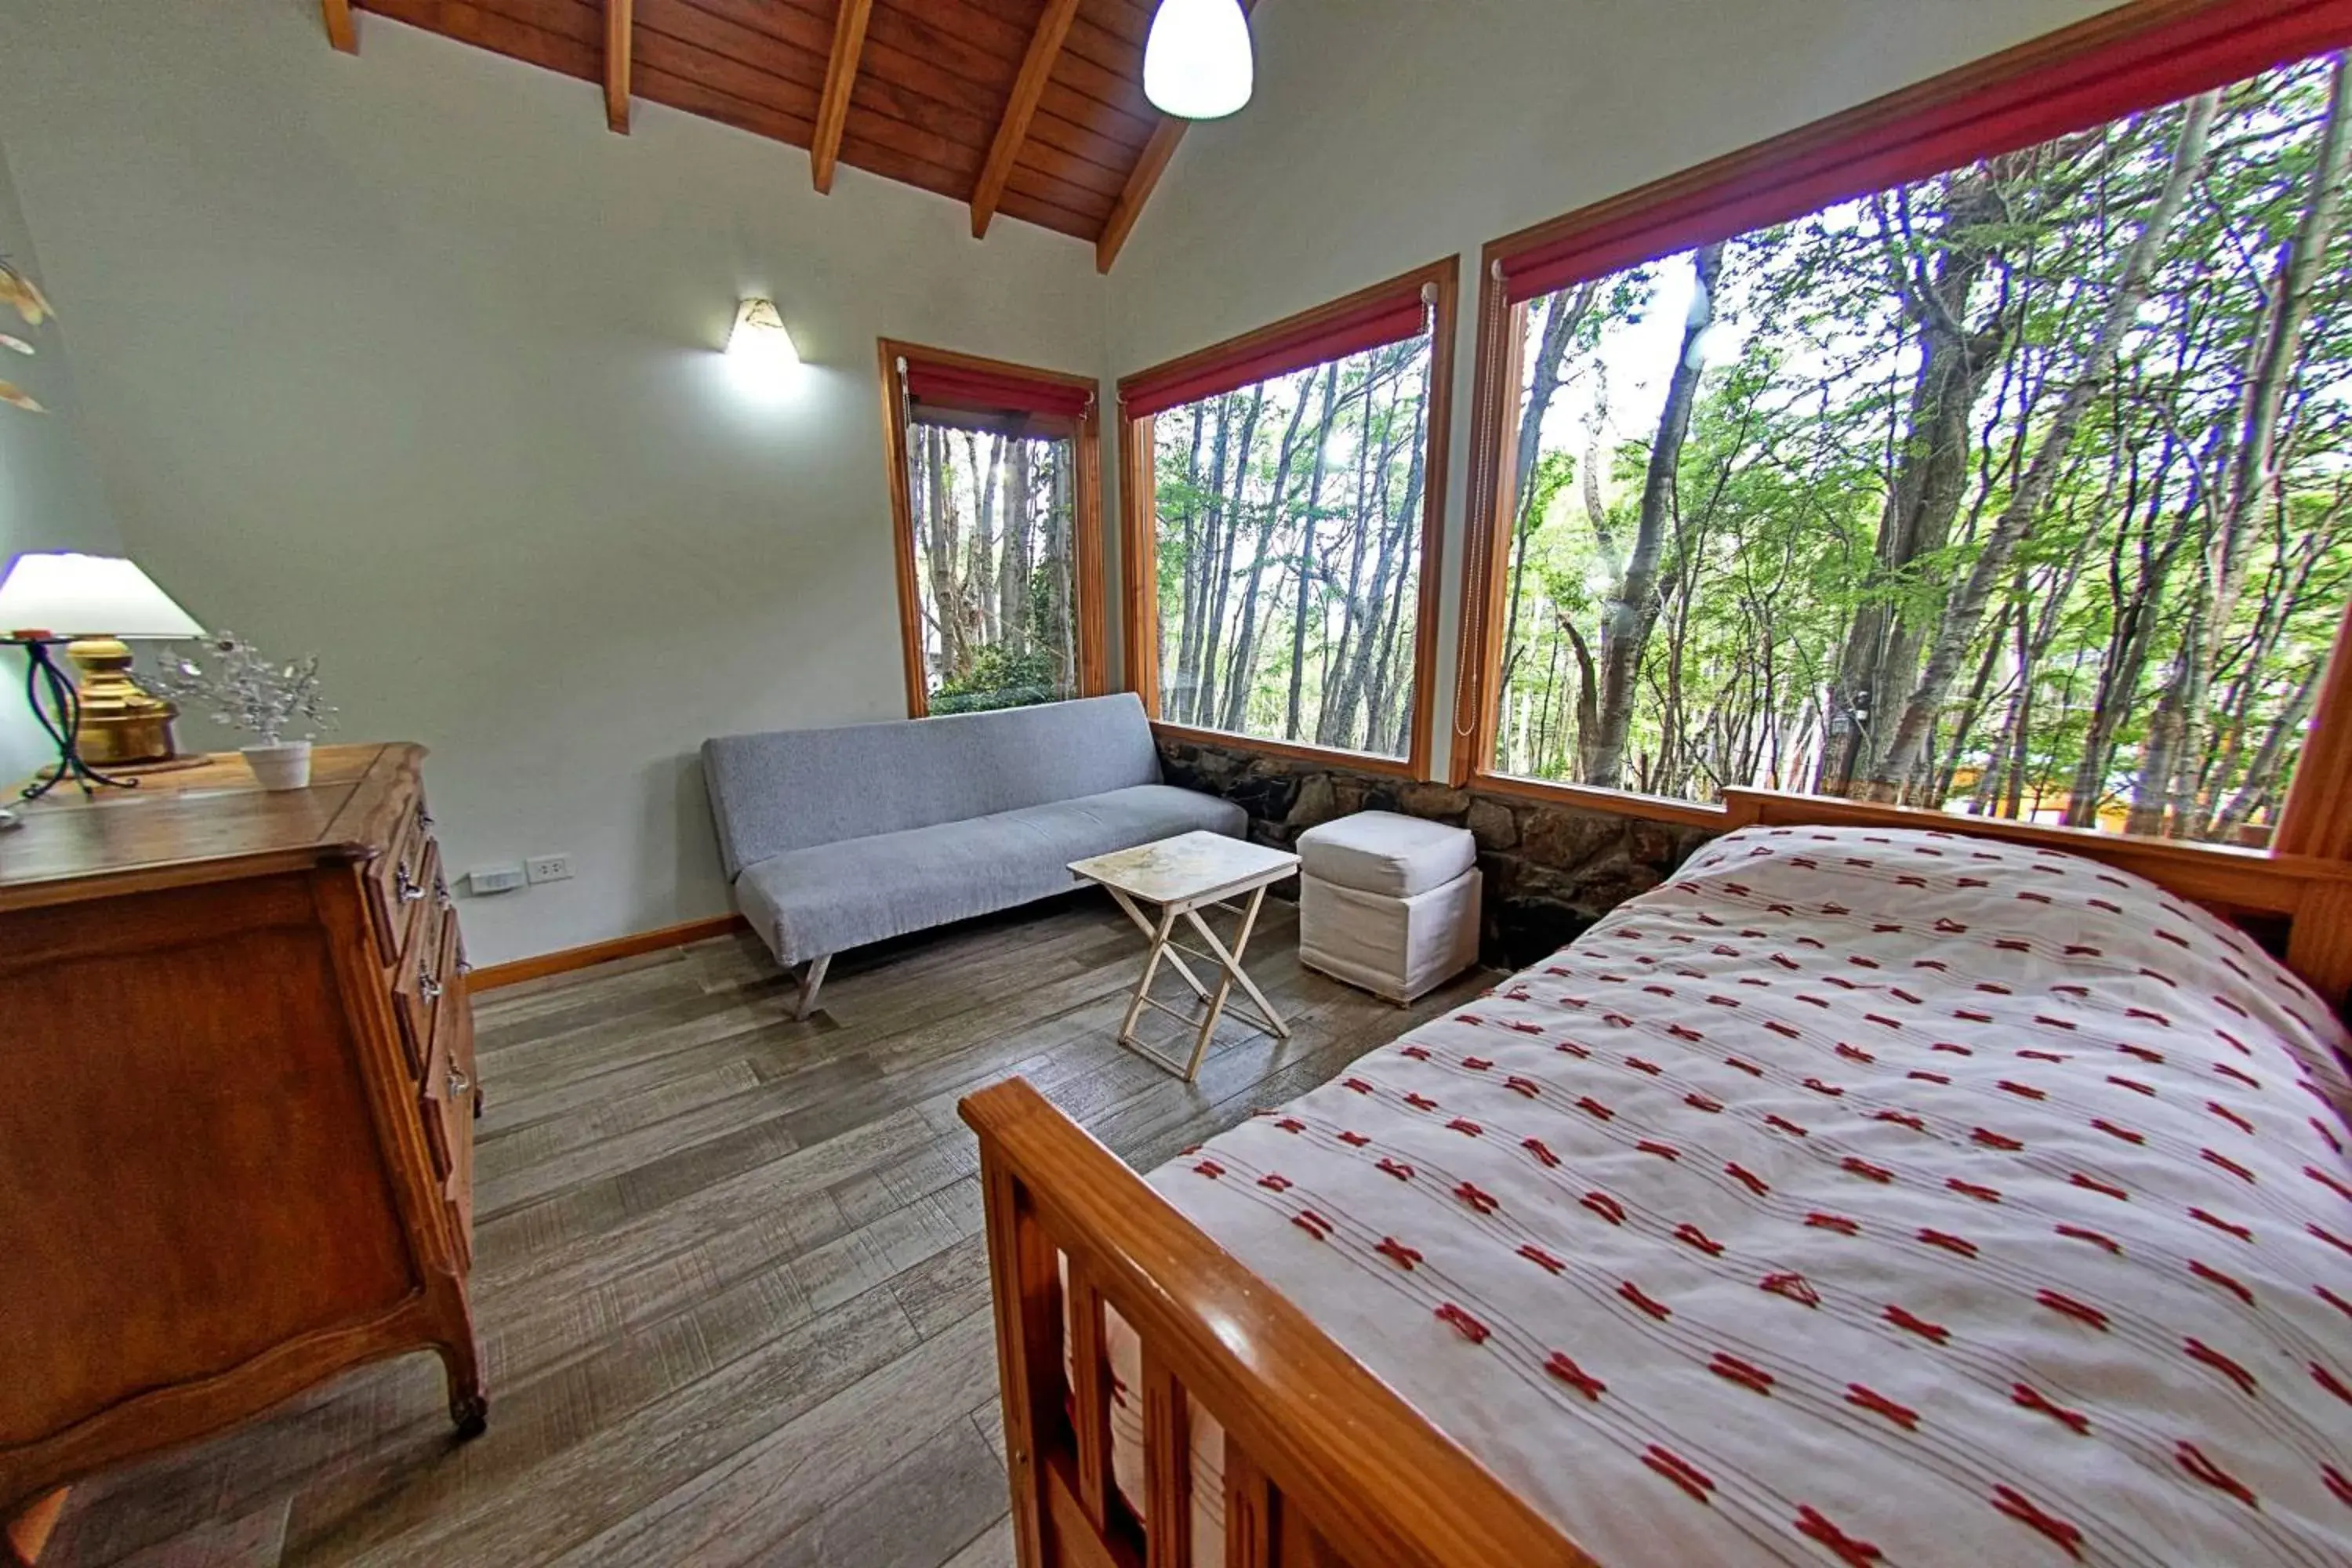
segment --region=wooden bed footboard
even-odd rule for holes
[[[1196,1409],[1211,1412],[1225,1431],[1223,1563],[1231,1568],[1426,1565],[1591,1568],[1591,1560],[1288,1302],[1214,1243],[1024,1079],[1013,1079],[964,1099],[960,1112],[979,1137],[1013,1516],[1023,1568],[1189,1568],[1193,1560],[1190,1423]],[[1109,1307],[1139,1336],[1147,1484],[1142,1521],[1123,1501],[1112,1479],[1109,1363],[1104,1314]],[[1063,1285],[1056,1254],[1067,1259],[1072,1375],[1065,1384]]]

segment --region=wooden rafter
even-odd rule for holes
[[[873,0],[841,0],[811,152],[814,184],[818,192],[830,192]]]
[[[971,198],[971,230],[975,238],[983,237],[993,216],[1077,8],[1078,0],[1049,0],[1036,26]]]
[[[357,41],[351,0],[321,0],[323,19],[331,44],[340,52],[357,54]]]
[[[1096,247],[1097,272],[1107,273],[1171,159],[1190,121],[1168,116],[1163,118],[1147,142],[1108,217]]]
[[[630,121],[633,0],[604,0],[604,96],[609,128],[616,132],[628,133]]]

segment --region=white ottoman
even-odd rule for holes
[[[1301,860],[1300,958],[1307,965],[1399,1004],[1408,1003],[1475,963],[1479,944],[1481,877],[1470,832],[1408,816],[1376,811],[1358,814],[1308,829],[1295,843]]]

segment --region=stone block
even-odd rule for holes
[[[1623,837],[1622,818],[1548,805],[1522,807],[1519,821],[1519,854],[1541,866],[1569,870],[1618,847]]]
[[[1314,773],[1303,778],[1285,820],[1288,826],[1301,829],[1317,826],[1342,816],[1332,778],[1328,773]]]
[[[1483,849],[1507,849],[1518,843],[1518,828],[1517,819],[1509,807],[1499,803],[1483,798],[1473,798],[1467,808],[1465,824]]]
[[[1445,821],[1459,825],[1470,803],[1467,790],[1425,782],[1414,782],[1403,785],[1397,796],[1403,814],[1429,819]]]

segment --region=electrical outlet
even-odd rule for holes
[[[478,896],[508,892],[522,888],[526,881],[524,868],[520,865],[509,864],[501,866],[478,868],[468,870],[464,879],[469,894]]]
[[[524,864],[528,881],[533,885],[572,879],[574,873],[569,852],[529,858]]]

